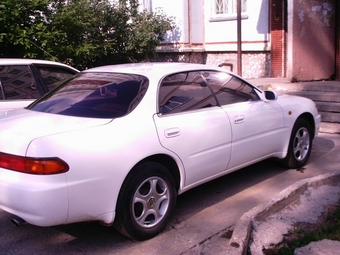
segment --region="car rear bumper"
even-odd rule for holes
[[[0,169],[0,209],[1,209],[19,217],[31,224],[41,226],[49,226],[63,224],[67,221],[68,207],[68,197],[67,186],[64,174],[43,176],[33,175],[20,173],[4,169]]]

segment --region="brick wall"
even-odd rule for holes
[[[310,80],[321,80],[333,78],[335,73],[334,67],[335,59],[335,1],[339,0],[323,0],[317,1],[301,0],[299,1],[290,1],[294,5],[293,10],[293,26],[288,29],[292,29],[292,63],[290,63],[292,72],[290,79],[299,81]]]

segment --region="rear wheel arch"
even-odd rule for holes
[[[162,154],[157,154],[148,157],[142,160],[137,164],[135,165],[141,164],[148,161],[151,162],[155,162],[160,164],[166,167],[170,173],[172,175],[176,185],[176,189],[179,190],[181,177],[180,171],[178,166],[176,162],[173,158],[168,155]]]

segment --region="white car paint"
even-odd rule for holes
[[[154,116],[155,124],[157,129],[160,142],[165,148],[170,150],[178,155],[181,159],[186,168],[185,175],[185,186],[190,186],[213,175],[220,173],[226,170],[229,163],[231,151],[231,129],[229,119],[225,112],[219,106],[211,109],[185,113],[169,117]]]
[[[22,218],[29,223],[41,226],[47,226],[77,222],[95,220],[110,224],[115,220],[117,199],[124,181],[131,170],[140,162],[147,158],[165,154],[176,166],[179,178],[177,193],[180,194],[195,186],[269,157],[284,158],[287,153],[289,141],[295,121],[301,114],[308,113],[313,119],[315,126],[313,135],[317,135],[320,123],[320,116],[311,100],[290,96],[281,96],[276,100],[266,100],[262,91],[257,90],[260,100],[253,102],[243,102],[221,106],[213,106],[196,110],[170,114],[159,114],[158,109],[158,97],[161,81],[167,75],[188,70],[213,70],[225,72],[225,70],[203,65],[176,63],[145,63],[100,67],[84,71],[83,73],[99,72],[105,75],[111,72],[140,74],[148,78],[150,84],[144,97],[135,109],[126,116],[117,118],[95,118],[68,116],[34,111],[27,109],[21,109],[0,113],[0,152],[35,158],[48,157],[58,157],[68,164],[69,172],[51,175],[37,175],[20,173],[4,168],[0,168],[0,208]]]
[[[237,104],[224,106],[223,108],[231,120],[233,148],[229,168],[237,167],[237,166],[245,164],[245,162],[250,162],[255,158],[269,157],[268,155],[276,156],[276,153],[282,153],[283,148],[281,143],[282,138],[289,140],[290,132],[287,132],[284,121],[282,110],[279,104],[275,101],[263,102],[262,100],[254,103],[250,102],[242,102]],[[254,153],[247,153],[247,151],[251,151]],[[262,138],[266,136],[266,140]]]
[[[23,108],[27,106],[33,102],[35,100],[33,99],[22,99],[18,100],[0,100],[0,111],[7,111],[20,108]]]

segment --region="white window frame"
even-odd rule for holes
[[[237,18],[237,0],[211,0],[211,16],[209,20],[209,21],[213,22],[217,21],[221,21],[236,20]],[[241,19],[248,19],[247,4],[247,0],[241,0],[242,4],[241,15]],[[227,6],[229,6],[229,9],[227,9]]]

